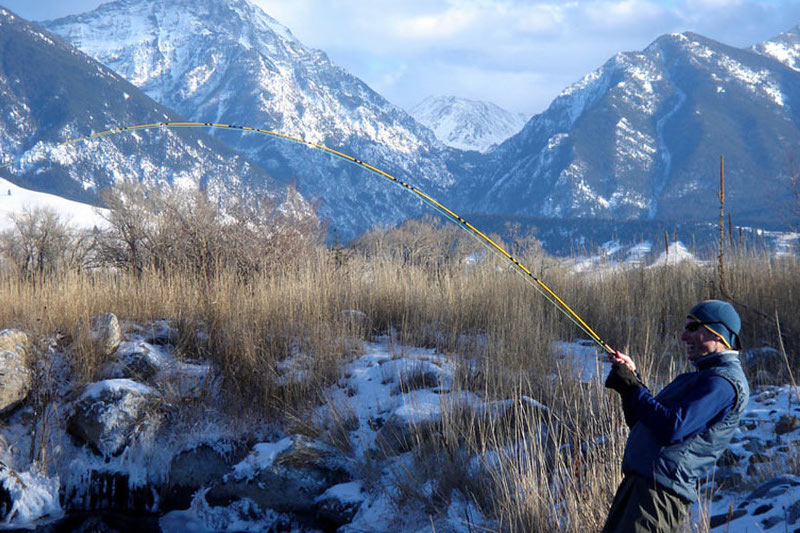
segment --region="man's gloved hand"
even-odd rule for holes
[[[612,389],[621,394],[631,390],[635,390],[644,386],[637,377],[625,364],[619,363],[614,363],[610,372],[605,382],[605,387]]]

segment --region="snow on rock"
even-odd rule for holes
[[[248,499],[265,509],[302,515],[315,512],[316,498],[329,487],[349,480],[349,476],[341,466],[343,462],[335,450],[298,435],[273,443],[262,443],[255,446],[249,457],[234,467],[232,474],[223,476],[222,481],[206,493],[206,499],[210,504],[224,506],[233,501]]]
[[[288,449],[293,445],[293,438],[287,437],[277,442],[271,443],[260,443],[255,445],[250,455],[244,460],[233,467],[233,478],[238,480],[247,479],[252,479],[257,472],[271,467],[275,460],[275,458]]]
[[[183,533],[189,531],[197,533],[287,531],[291,531],[291,519],[288,515],[276,512],[269,509],[261,509],[256,503],[247,499],[235,501],[226,506],[211,506],[206,500],[207,489],[198,492],[193,499],[190,508],[184,511],[174,511],[166,514],[159,520],[159,525],[163,533]]]
[[[41,473],[36,466],[25,472],[15,472],[0,463],[0,521],[0,529],[24,527],[44,517],[57,517],[63,513],[59,501],[59,481],[58,477],[50,478]]]
[[[336,485],[327,489],[324,493],[317,497],[316,501],[317,505],[317,512],[319,516],[339,526],[347,524],[351,522],[361,506],[367,498],[365,489],[361,481],[353,481]]]
[[[132,441],[140,430],[139,425],[145,421],[145,416],[156,394],[155,390],[148,386],[128,379],[112,379],[90,384],[76,401],[73,412],[68,422],[68,431],[89,445],[93,450],[106,457],[119,455]]]

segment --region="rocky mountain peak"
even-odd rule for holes
[[[434,131],[437,138],[445,144],[458,149],[484,152],[499,144],[522,129],[528,117],[522,114],[509,112],[492,103],[465,99],[452,96],[427,97],[410,110],[411,115],[419,122]]]

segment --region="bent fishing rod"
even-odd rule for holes
[[[519,274],[602,349],[610,354],[616,353],[584,320],[548,286],[517,259],[493,240],[456,213],[416,187],[389,174],[359,159],[329,147],[297,137],[275,131],[247,126],[208,122],[180,122],[170,121],[126,126],[98,132],[61,142],[59,146],[69,145],[124,132],[164,128],[212,128],[236,130],[261,134],[289,141],[323,151],[360,167],[414,194],[430,207],[461,228],[491,251],[501,256],[511,263],[515,272]]]

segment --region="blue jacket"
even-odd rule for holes
[[[709,355],[694,362],[697,371],[679,375],[654,398],[645,388],[623,394],[623,405],[626,421],[631,428],[622,463],[623,473],[644,476],[689,502],[697,501],[697,482],[706,478],[728,445],[749,398],[749,387],[736,351],[726,351]]]

